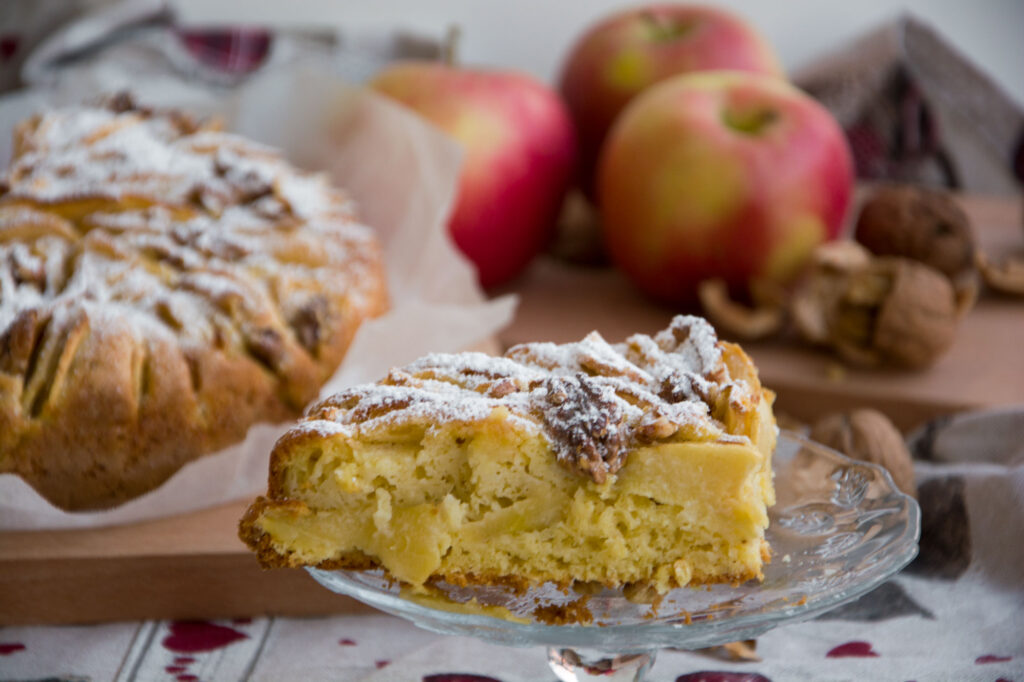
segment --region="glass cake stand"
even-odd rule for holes
[[[641,680],[652,664],[658,648],[695,649],[758,636],[779,625],[806,620],[867,593],[904,567],[916,555],[921,513],[915,501],[898,490],[884,468],[855,461],[793,433],[782,432],[774,458],[777,504],[771,508],[767,537],[772,549],[772,561],[764,569],[764,582],[673,590],[656,606],[626,599],[620,590],[605,590],[583,594],[546,585],[521,594],[499,587],[437,585],[445,598],[426,602],[401,592],[400,586],[381,572],[306,570],[324,586],[437,633],[474,636],[490,642],[511,645],[543,645],[548,647],[550,665],[560,680]],[[594,620],[589,625],[548,625],[532,616],[537,607],[565,605],[583,599]],[[451,602],[471,605],[454,611]]]

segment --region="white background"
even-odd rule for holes
[[[246,22],[296,26],[333,25],[355,30],[403,27],[438,36],[453,22],[462,28],[460,60],[469,64],[507,67],[527,71],[549,82],[556,82],[560,65],[575,38],[593,21],[630,3],[618,0],[438,0],[433,2],[411,0],[175,0],[186,20],[198,22]],[[791,71],[857,37],[907,10],[934,26],[1000,84],[1018,102],[1024,104],[1024,0],[908,0],[900,4],[883,0],[730,0],[714,3],[743,15],[773,43],[787,69]]]

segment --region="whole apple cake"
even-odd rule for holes
[[[270,149],[219,130],[217,124],[174,111],[153,111],[120,94],[97,105],[53,110],[34,116],[16,127],[12,165],[0,179],[0,471],[18,474],[55,505],[69,510],[109,507],[156,487],[188,461],[241,440],[254,422],[294,419],[336,369],[361,321],[385,310],[387,299],[379,244],[370,230],[356,222],[349,202],[320,175],[298,171]]]
[[[758,579],[770,552],[764,534],[774,496],[771,463],[777,432],[771,406],[773,394],[761,387],[755,367],[739,346],[718,341],[711,326],[701,318],[680,316],[655,336],[637,334],[614,346],[595,333],[570,344],[533,343],[512,347],[502,358],[475,353],[429,355],[401,369],[393,369],[383,381],[346,390],[314,405],[303,420],[279,440],[271,455],[268,496],[257,498],[240,523],[240,535],[265,565],[358,569],[381,568],[413,589],[428,589],[434,582],[517,585],[583,582],[663,593],[677,586]]]

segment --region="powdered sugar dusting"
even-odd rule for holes
[[[311,434],[317,437],[324,438],[335,436],[346,436],[352,434],[353,429],[346,425],[333,421],[317,419],[310,419],[300,423],[291,429],[290,435],[295,436],[306,434]]]
[[[45,112],[17,127],[13,163],[0,180],[0,356],[6,335],[19,318],[30,313],[50,335],[60,334],[63,325],[83,314],[99,328],[115,317],[131,327],[136,338],[171,335],[183,346],[244,344],[244,335],[269,327],[282,331],[290,352],[315,352],[317,315],[325,300],[345,300],[345,315],[359,320],[376,300],[380,280],[369,270],[377,265],[380,252],[372,232],[352,219],[347,200],[320,175],[296,170],[273,150],[177,112],[153,112],[121,96],[102,106],[81,106]]]
[[[677,439],[748,442],[744,435],[731,434],[715,414],[722,395],[746,410],[757,398],[756,388],[730,376],[713,329],[702,317],[676,316],[668,328],[654,336],[634,335],[621,344],[610,345],[597,333],[569,344],[535,343],[512,347],[502,358],[477,353],[432,354],[394,371],[378,384],[355,387],[335,395],[310,408],[309,420],[328,420],[358,428],[364,434],[418,425],[426,428],[453,422],[473,423],[488,419],[500,409],[520,428],[541,432],[549,439],[561,463],[600,482],[619,469],[629,448],[642,443]]]
[[[273,150],[240,137],[211,129],[188,119],[157,115],[144,109],[118,113],[99,108],[76,107],[47,113],[21,134],[17,146],[20,151],[5,174],[10,196],[41,203],[54,203],[87,198],[119,199],[128,197],[163,203],[194,205],[216,216],[228,205],[245,204],[273,194],[281,200],[280,210],[303,219],[345,211],[345,199],[330,190],[324,177],[296,171]]]

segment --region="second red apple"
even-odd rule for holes
[[[569,115],[559,97],[546,86],[525,75],[504,71],[482,71],[455,67],[433,62],[408,62],[387,68],[372,81],[371,87],[416,111],[462,144],[465,154],[456,203],[449,225],[454,242],[477,266],[480,282],[487,288],[514,278],[548,242],[572,175],[575,153],[574,133]]]
[[[698,283],[707,278],[721,278],[739,290],[757,278],[785,283],[800,271],[816,245],[837,236],[851,198],[853,173],[850,151],[840,126],[823,106],[783,80],[724,70],[679,76],[655,86],[634,100],[618,119],[604,147],[600,162],[599,193],[603,229],[608,251],[615,263],[647,293],[666,302],[687,303],[695,300]]]
[[[579,143],[581,180],[588,193],[592,190],[591,179],[603,140],[615,119],[628,102],[653,84],[679,74],[710,70],[735,70],[782,77],[783,73],[773,49],[751,25],[739,17],[719,8],[696,5],[667,3],[640,6],[607,17],[586,31],[570,51],[563,70],[560,87],[577,129]]]

